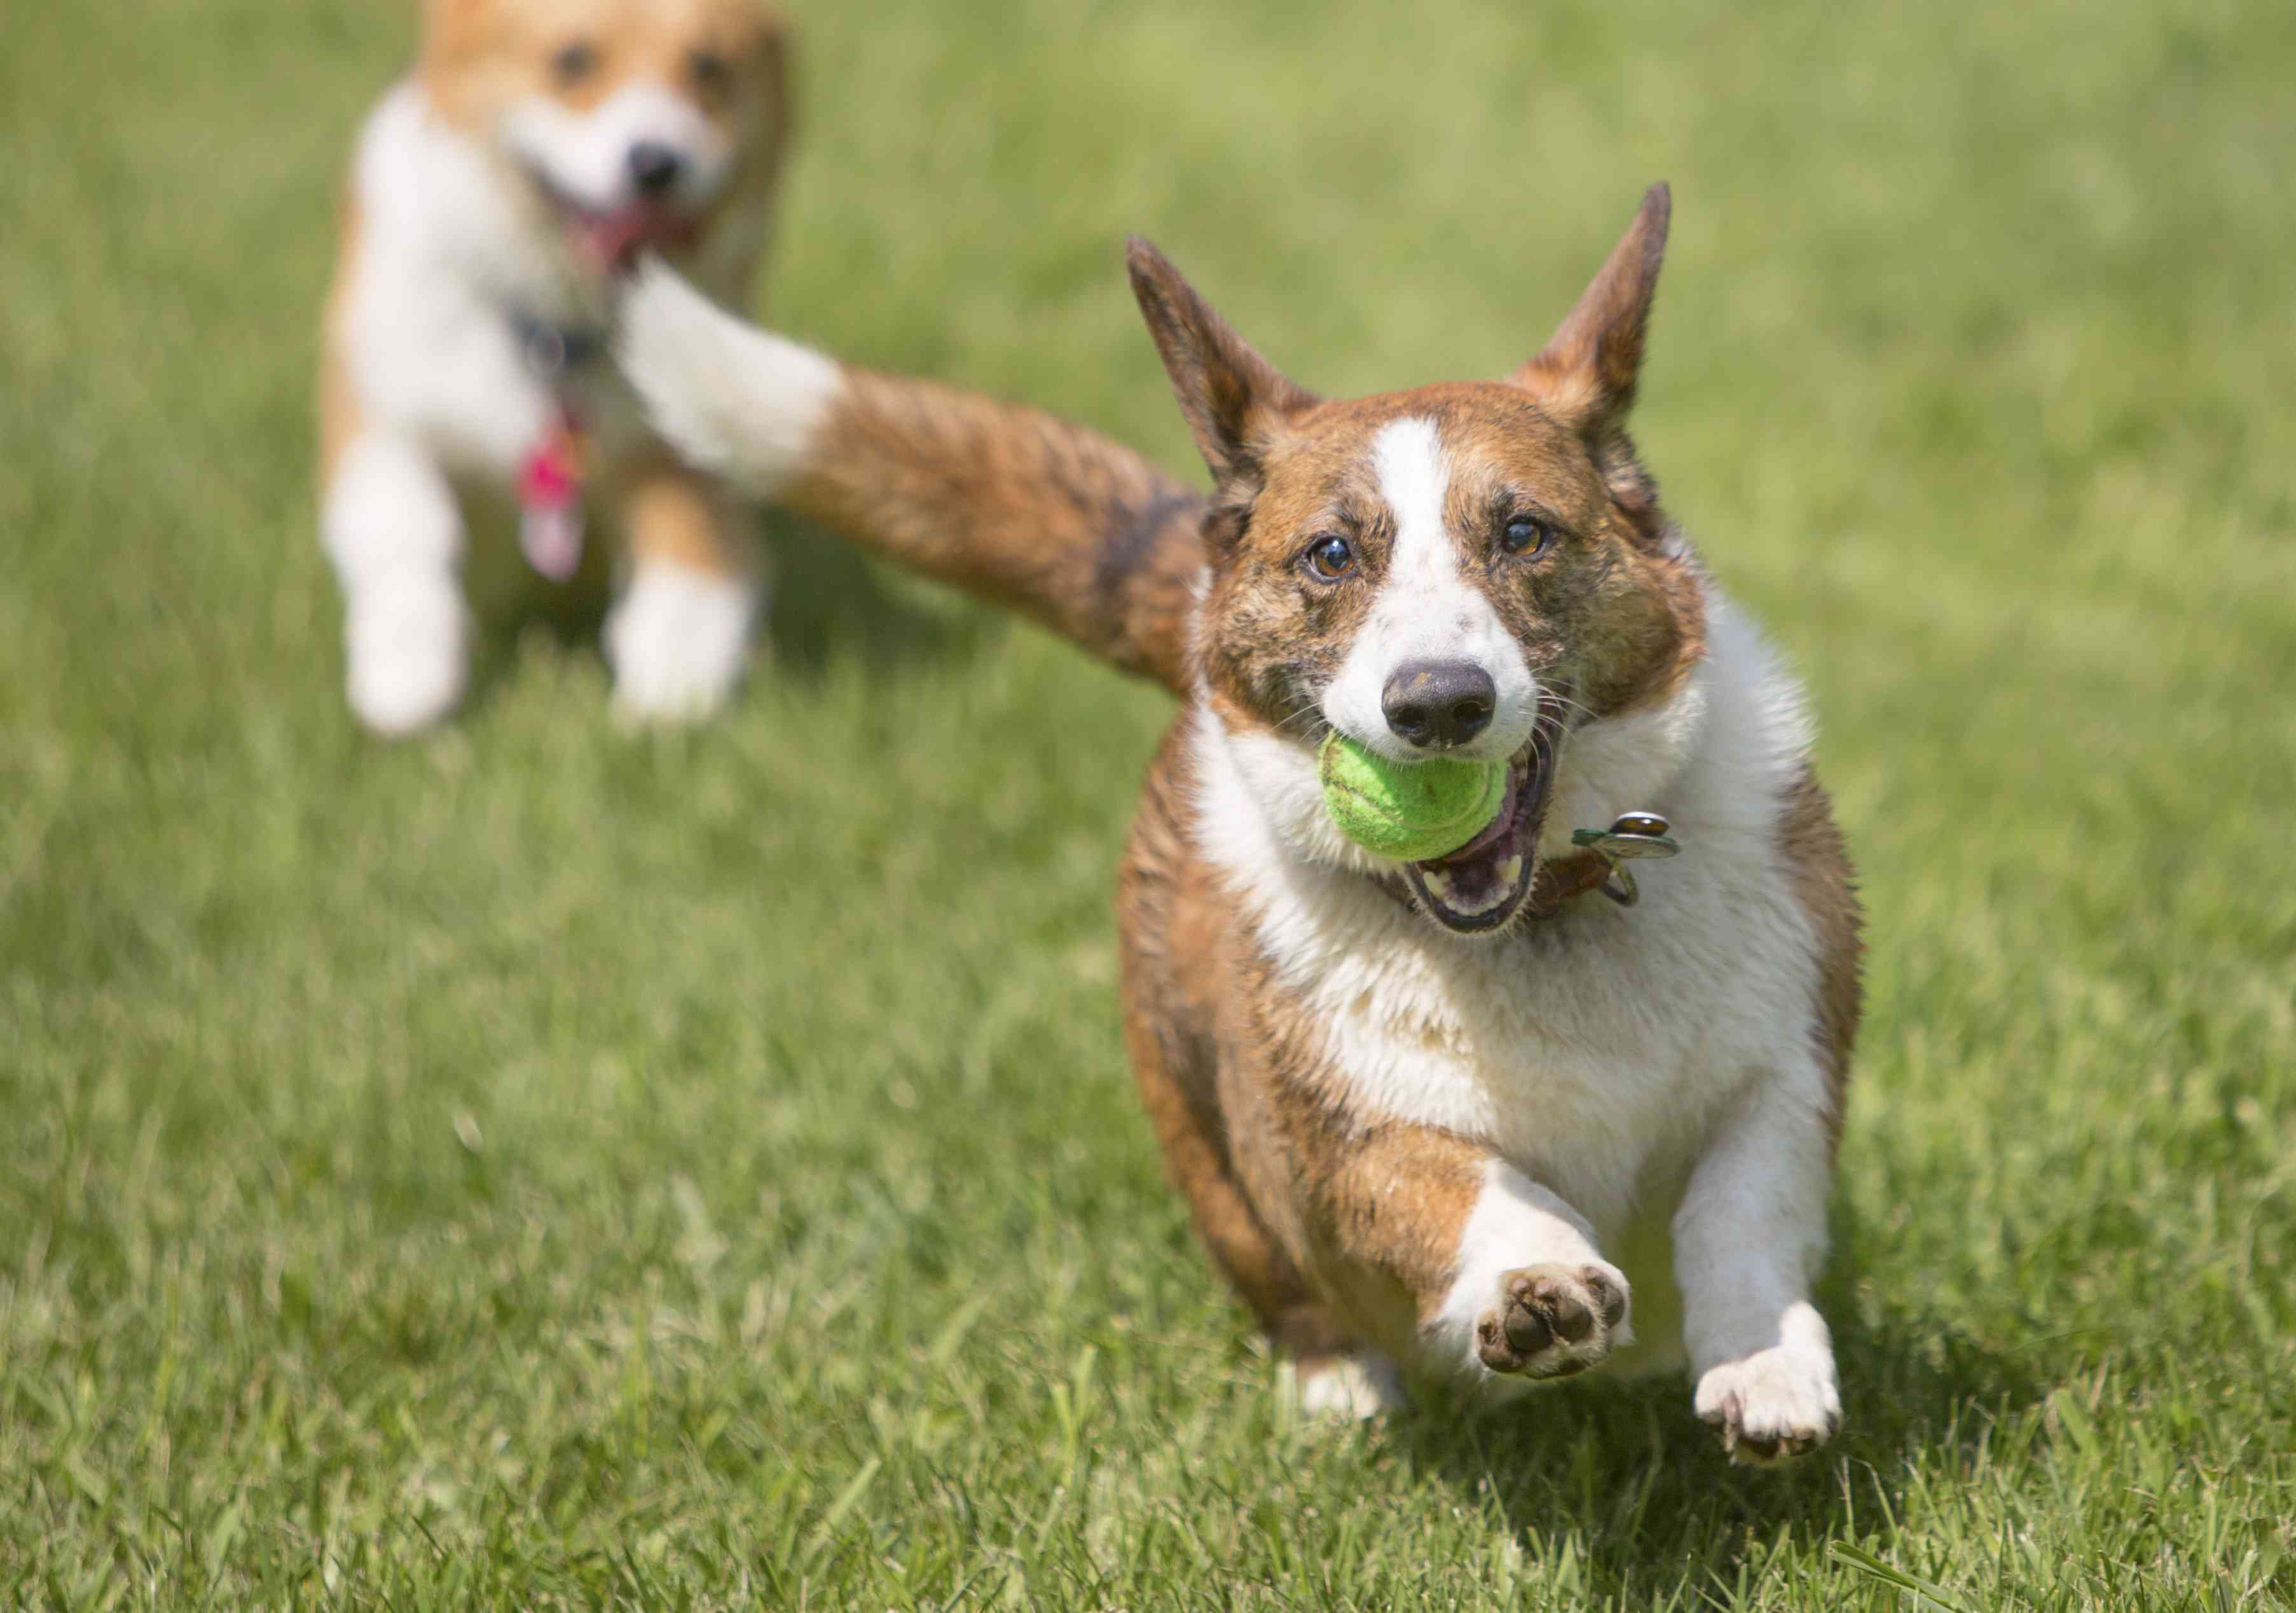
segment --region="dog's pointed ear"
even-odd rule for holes
[[[1128,240],[1128,263],[1132,287],[1182,408],[1216,483],[1224,487],[1255,484],[1267,447],[1280,438],[1292,416],[1319,401],[1263,359],[1210,307],[1166,258],[1148,242],[1136,235]]]
[[[1670,221],[1670,191],[1662,182],[1647,189],[1634,221],[1546,346],[1509,379],[1539,395],[1550,406],[1594,433],[1620,425],[1632,405],[1644,355],[1646,333]]]

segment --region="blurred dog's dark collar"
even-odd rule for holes
[[[611,338],[604,327],[562,323],[543,317],[514,304],[504,310],[526,364],[541,379],[554,381],[569,373],[586,367],[605,356]]]

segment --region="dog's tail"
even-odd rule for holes
[[[926,382],[867,373],[735,319],[656,263],[643,269],[623,307],[621,362],[667,439],[698,466],[722,475],[738,487],[818,520],[868,548],[985,599],[1021,610],[1127,671],[1152,678],[1185,697],[1188,687],[1188,622],[1204,561],[1199,534],[1206,501],[1127,449],[1087,430],[1033,410]]]

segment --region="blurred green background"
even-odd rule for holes
[[[32,1606],[1581,1607],[2262,1607],[2296,1596],[2296,906],[2288,804],[2296,789],[2296,8],[2267,0],[1926,7],[1614,4],[796,4],[802,128],[764,305],[781,326],[849,357],[1031,399],[1196,469],[1117,266],[1124,230],[1153,235],[1265,352],[1320,390],[1366,390],[1508,368],[1539,343],[1656,177],[1677,201],[1640,435],[1675,510],[1808,675],[1874,920],[1870,1013],[1844,1146],[1830,1278],[1849,1428],[1793,1473],[1731,1471],[1677,1383],[1586,1385],[1494,1414],[1442,1402],[1362,1433],[1299,1429],[1163,1185],[1119,1048],[1108,889],[1135,783],[1168,710],[1065,648],[784,528],[773,646],[728,718],[692,734],[618,731],[591,640],[545,621],[501,625],[472,707],[444,733],[395,749],[363,738],[340,704],[337,599],[316,544],[308,400],[335,199],[357,119],[411,52],[413,4],[105,0],[15,7],[0,53],[0,1595]]]

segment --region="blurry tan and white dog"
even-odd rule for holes
[[[1825,1440],[1841,1415],[1829,1331],[1810,1300],[1858,1002],[1859,919],[1848,858],[1810,766],[1800,691],[1666,515],[1626,433],[1669,216],[1661,185],[1546,348],[1507,378],[1326,403],[1268,366],[1145,242],[1131,249],[1134,288],[1215,483],[1209,497],[1176,485],[1117,444],[1022,407],[856,370],[726,316],[659,266],[646,270],[625,315],[624,362],[667,435],[693,458],[924,570],[1022,609],[1186,702],[1150,771],[1119,891],[1129,1050],[1169,1167],[1213,1255],[1296,1367],[1308,1404],[1361,1414],[1395,1399],[1400,1366],[1496,1385],[1559,1379],[1601,1363],[1689,1366],[1696,1406],[1739,1461],[1775,1460]],[[1511,763],[1512,787],[1489,827],[1457,854],[1425,864],[1383,862],[1340,838],[1321,799],[1316,747],[1334,729],[1398,762],[1437,752]],[[1683,854],[1645,875],[1631,908],[1600,831],[1635,808],[1670,819]]]
[[[563,583],[578,569],[587,512],[606,517],[627,538],[627,577],[604,633],[619,707],[638,716],[694,717],[718,708],[738,680],[762,580],[746,514],[719,485],[682,463],[647,430],[606,348],[608,281],[641,249],[665,251],[715,298],[743,299],[767,242],[787,119],[782,25],[755,0],[426,0],[419,61],[366,120],[352,175],[338,270],[325,323],[322,382],[323,537],[345,594],[348,697],[362,720],[387,734],[415,731],[451,712],[465,688],[469,627],[461,568],[472,545],[520,539],[536,570]]]

